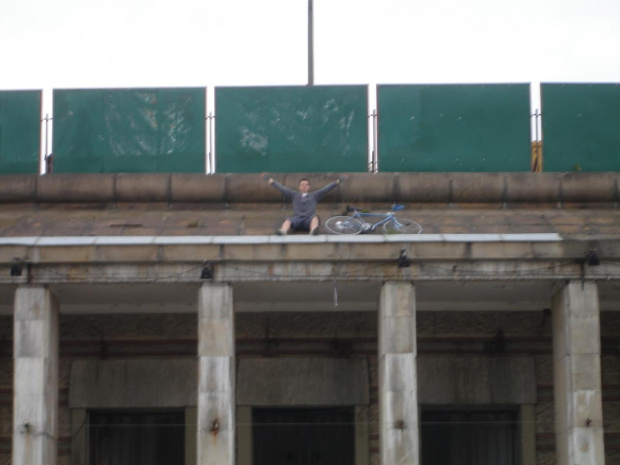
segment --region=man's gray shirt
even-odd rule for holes
[[[316,215],[316,206],[319,200],[326,194],[337,186],[339,182],[333,182],[318,190],[308,193],[304,196],[301,192],[290,189],[280,184],[274,180],[272,184],[274,187],[284,194],[287,199],[292,201],[293,211],[293,216],[300,218],[309,219]]]

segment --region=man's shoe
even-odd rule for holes
[[[282,229],[277,229],[276,232],[277,235],[283,236],[287,234],[287,232]]]
[[[317,227],[313,229],[312,229],[309,234],[312,235],[317,235],[318,233],[318,227]]]

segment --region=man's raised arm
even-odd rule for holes
[[[268,182],[268,183],[281,192],[288,198],[292,197],[295,193],[296,192],[282,185],[276,181],[267,173],[261,173],[262,178]]]
[[[346,175],[341,175],[337,180],[329,184],[318,190],[313,193],[317,200],[321,198],[340,184],[346,179]]]

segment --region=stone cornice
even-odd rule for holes
[[[351,173],[343,184],[326,196],[325,202],[477,203],[615,203],[620,201],[619,191],[620,173],[580,173]],[[112,204],[122,202],[207,203],[278,203],[283,197],[257,174],[53,174],[49,175],[0,175],[0,203],[93,203]],[[319,174],[289,173],[272,175],[286,186],[295,187],[301,177],[309,178],[313,187],[317,188],[334,180],[339,175],[327,173]]]
[[[202,269],[207,263],[213,267],[212,278],[219,281],[321,281],[337,279],[370,280],[384,279],[441,280],[608,279],[620,279],[620,239],[563,238],[555,234],[525,235],[432,235],[410,236],[315,236],[295,237],[259,236],[151,237],[90,237],[0,238],[0,263],[5,271],[0,276],[0,284],[95,282],[200,282]],[[588,264],[587,255],[592,250],[596,251],[599,264]],[[20,265],[22,274],[14,277],[9,271],[10,265]],[[401,267],[398,262],[403,250],[409,266]]]

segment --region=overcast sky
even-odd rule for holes
[[[307,0],[0,0],[0,90],[17,89],[242,85],[302,85],[307,83]],[[315,0],[315,84],[550,82],[620,82],[620,0]]]

